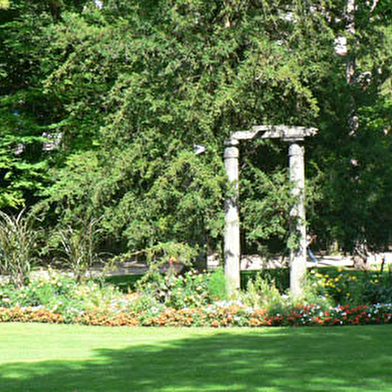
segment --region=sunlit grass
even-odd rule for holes
[[[201,328],[114,328],[35,324],[0,324],[0,391],[196,391],[392,391],[392,325],[372,326],[308,328],[217,329]]]

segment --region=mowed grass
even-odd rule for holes
[[[24,392],[33,391],[106,391],[248,391],[392,391],[392,325],[343,327],[301,328],[222,329],[194,328],[120,328],[88,327],[72,325],[19,324],[0,324],[0,390]]]

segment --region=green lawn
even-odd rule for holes
[[[319,328],[206,329],[142,328],[114,328],[35,324],[0,324],[0,390],[9,392],[48,391],[103,391],[107,392],[124,391],[248,391],[392,391],[392,325]]]

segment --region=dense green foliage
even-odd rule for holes
[[[99,220],[99,230],[105,233],[99,245],[106,251],[122,254],[124,259],[138,255],[146,259],[162,256],[166,261],[173,257],[187,263],[208,251],[219,250],[223,225],[223,202],[227,189],[222,160],[223,142],[230,132],[260,124],[279,124],[313,126],[319,129],[318,136],[307,142],[308,218],[311,231],[318,233],[319,245],[327,249],[336,240],[344,251],[385,249],[390,243],[392,208],[391,138],[390,133],[392,31],[390,25],[392,7],[378,2],[374,7],[366,0],[357,0],[356,11],[350,15],[345,1],[316,0],[311,2],[276,0],[168,0],[152,2],[106,0],[101,3],[87,0],[30,2],[25,0],[10,1],[9,9],[0,9],[0,133],[0,209],[14,212],[25,205],[40,214],[50,235],[59,230],[81,233],[87,222]],[[290,186],[287,181],[287,146],[280,142],[259,142],[241,145],[241,210],[243,226],[243,249],[248,252],[282,251],[289,245]],[[336,55],[336,38],[347,37],[347,54]],[[355,24],[355,34],[347,29],[351,15]],[[205,153],[195,154],[195,145],[205,146]],[[351,63],[354,70],[349,79],[346,70]]]

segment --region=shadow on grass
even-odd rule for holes
[[[275,329],[263,330],[235,330],[213,331],[209,334],[196,332],[184,339],[170,340],[161,339],[158,343],[130,346],[124,349],[96,349],[94,359],[8,363],[0,366],[0,391],[108,391],[302,391],[392,391],[392,326],[367,326],[369,327]],[[156,331],[157,335],[165,333],[165,328]]]

